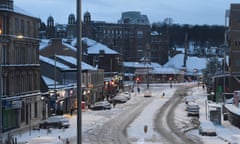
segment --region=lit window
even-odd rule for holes
[[[4,33],[3,32],[3,27],[2,22],[3,24],[2,17],[0,17],[0,34]]]

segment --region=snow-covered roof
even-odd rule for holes
[[[156,31],[152,31],[151,34],[153,36],[161,35]]]
[[[185,48],[177,47],[176,50],[182,52],[180,53],[185,53]]]
[[[38,57],[41,59],[39,60],[49,64],[53,66],[55,66],[56,63],[56,68],[64,70],[74,70],[68,66],[61,63],[57,61],[56,61],[53,59],[42,56]]]
[[[18,13],[29,16],[34,17],[36,17],[34,15],[30,13],[15,5],[14,6],[14,12]]]
[[[42,50],[46,48],[52,44],[50,43],[52,43],[50,39],[42,39],[40,43],[39,51],[40,50]],[[63,42],[63,39],[62,41],[62,45],[75,52],[78,50],[73,46],[67,43]]]
[[[65,46],[71,50],[75,52],[77,52],[77,48],[76,48],[73,46],[67,43],[63,42],[62,41],[62,45]]]
[[[47,47],[51,44],[51,40],[49,39],[41,39],[40,43],[39,50],[41,50]]]
[[[240,106],[237,107],[236,105],[232,104],[225,104],[225,107],[233,113],[237,115],[240,115]]]
[[[60,31],[66,31],[67,27],[67,24],[57,24],[55,27],[57,32]]]
[[[44,75],[41,76],[44,81],[47,85],[47,86],[52,85],[56,84],[55,83],[55,80],[52,79],[46,76],[42,76]],[[58,84],[60,83],[56,81],[57,86]]]
[[[203,58],[195,57],[188,56],[187,58],[186,65],[187,70],[190,70],[191,71],[195,69],[200,70],[205,69],[206,67],[207,62],[207,58]],[[178,54],[173,57],[174,58],[169,59],[169,61],[163,66],[166,67],[170,67],[174,68],[181,69],[183,65],[184,55],[185,54]]]
[[[77,59],[75,57],[69,56],[57,55],[57,58],[59,58],[72,64],[76,66],[77,66]],[[84,62],[81,62],[81,66],[82,70],[96,70],[98,69]]]
[[[105,45],[101,43],[99,43],[91,39],[84,37],[83,39],[82,37],[82,42],[88,46],[88,54],[100,54],[100,51],[102,51],[106,54],[119,54],[119,53],[109,48]]]
[[[151,72],[151,73],[156,74],[178,74],[179,72],[179,70],[173,68],[159,67],[155,67]]]
[[[83,39],[82,37],[82,42],[87,45],[88,49],[88,54],[100,54],[100,52],[104,52],[106,54],[119,54],[118,52],[113,50],[109,48],[105,45],[101,43],[95,41],[91,39],[84,37]],[[74,39],[71,44],[65,43],[62,39],[62,45],[66,47],[75,52],[78,50],[73,46],[76,45],[76,39]],[[39,49],[42,50],[47,47],[51,45],[51,40],[47,39],[42,39],[40,45]]]
[[[133,62],[123,62],[123,66],[126,67],[132,67],[139,68],[143,68],[146,67],[144,68],[155,67],[163,67],[159,64],[154,62],[149,63],[145,63]]]
[[[48,89],[56,89],[54,88],[58,89],[62,89],[66,88],[73,87],[74,84],[73,83],[69,84],[60,84],[57,80],[56,82],[56,86],[55,84],[55,80],[43,75],[41,75],[42,78],[46,85],[47,85]]]

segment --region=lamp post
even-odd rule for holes
[[[2,113],[3,115],[2,110],[2,103],[3,89],[3,84],[2,80],[3,82],[2,73],[2,61],[0,61],[0,144],[4,143],[2,141],[2,133],[3,135],[2,131],[3,127],[2,126],[2,117],[3,119]],[[1,53],[3,52],[1,50],[0,53],[2,55]]]
[[[54,92],[57,92],[56,91],[56,52],[55,50],[54,57]],[[56,94],[57,93],[55,93],[55,94]]]
[[[46,100],[44,96],[41,97],[42,103],[42,118],[43,120],[46,119]]]
[[[82,34],[82,26],[81,13],[82,7],[81,0],[77,0],[77,33],[77,144],[81,144],[82,142],[82,117],[81,106],[82,96],[81,73],[81,69],[82,53],[82,40],[81,42]]]

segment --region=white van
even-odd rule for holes
[[[240,144],[240,135],[238,134],[234,135],[233,136],[232,134],[231,139],[229,143],[230,144]]]
[[[42,136],[44,137],[37,137],[30,140],[29,140],[27,144],[46,144],[44,143],[49,144],[63,144],[63,142],[59,139],[55,137],[48,137]]]

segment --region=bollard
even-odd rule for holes
[[[144,127],[144,133],[147,133],[148,129],[148,126],[146,124]]]
[[[68,138],[66,140],[66,144],[70,144],[70,142]]]

